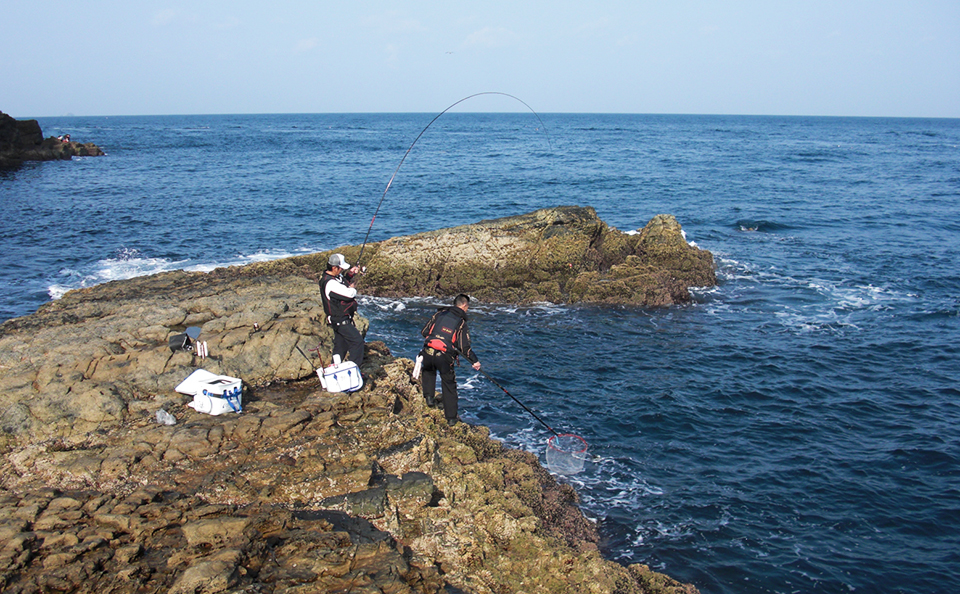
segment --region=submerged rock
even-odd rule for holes
[[[364,390],[353,394],[324,393],[314,372],[321,360],[306,360],[296,349],[329,357],[333,337],[323,315],[316,283],[327,253],[204,273],[172,272],[72,291],[27,316],[0,324],[0,589],[6,591],[217,591],[546,592],[696,592],[641,565],[623,566],[602,558],[595,526],[579,511],[575,490],[554,480],[533,454],[506,449],[482,427],[447,426],[440,411],[427,408],[410,373],[414,362],[393,357],[383,342],[366,343]],[[370,271],[361,281],[364,294],[446,296],[463,290],[489,301],[553,300],[558,302],[677,303],[689,298],[685,288],[713,280],[710,254],[687,245],[674,218],[658,216],[636,236],[606,227],[591,210],[571,206],[368,245]],[[193,411],[173,388],[200,367],[244,379],[244,413],[209,416]],[[169,349],[169,337],[199,325],[211,357]],[[157,423],[159,409],[174,415],[175,424]],[[369,322],[357,319],[363,333]]]

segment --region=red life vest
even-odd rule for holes
[[[446,311],[437,315],[432,326],[429,331],[426,338],[425,346],[441,352],[456,352],[456,345],[459,337],[459,333],[464,321],[462,318],[448,311]]]

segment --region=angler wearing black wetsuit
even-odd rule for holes
[[[332,354],[340,356],[341,362],[349,351],[349,360],[356,363],[358,367],[362,364],[364,355],[364,340],[354,323],[353,318],[357,308],[355,283],[353,279],[359,270],[355,267],[351,269],[341,254],[334,254],[329,257],[327,269],[319,282],[322,302],[328,323],[334,330],[334,340]]]
[[[439,371],[441,379],[442,397],[445,418],[450,425],[454,425],[459,421],[457,384],[454,367],[458,354],[462,354],[471,362],[474,369],[480,370],[479,360],[472,350],[467,325],[468,296],[461,294],[456,297],[453,307],[440,308],[420,331],[425,340],[422,352],[422,389],[425,400],[429,406],[435,406],[436,376]]]

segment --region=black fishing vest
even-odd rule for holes
[[[425,346],[432,348],[441,352],[448,352],[455,354],[455,346],[459,337],[459,333],[464,322],[463,318],[448,310],[438,315],[426,338]]]
[[[331,293],[330,298],[327,297],[326,285],[337,278],[325,272],[320,282],[320,289],[323,308],[331,323],[336,324],[352,318],[357,309],[357,304],[355,299],[346,299],[341,297],[335,293]]]

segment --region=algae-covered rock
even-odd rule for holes
[[[712,254],[687,243],[674,216],[658,215],[638,234],[627,234],[604,224],[592,208],[571,206],[545,209],[531,213],[391,239],[365,247],[365,265],[369,268],[361,283],[364,293],[385,297],[420,296],[447,297],[463,292],[483,301],[505,303],[551,302],[556,303],[600,303],[663,306],[690,302],[689,287],[716,285]],[[358,255],[357,245],[337,249],[351,257]]]

